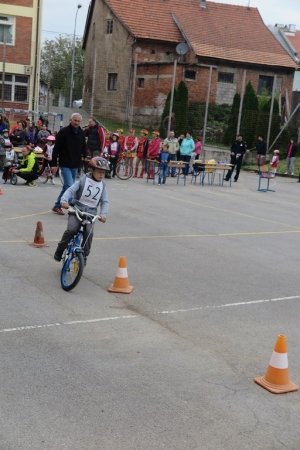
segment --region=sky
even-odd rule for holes
[[[76,35],[79,36],[83,35],[90,0],[43,0],[42,36],[43,40],[47,39],[52,40],[61,35],[69,34],[73,36],[75,23],[75,19],[78,3],[83,6],[78,10],[76,26]],[[300,30],[300,0],[219,0],[218,3],[236,4],[246,6],[257,7],[261,15],[263,20],[266,25],[274,25],[278,23],[286,25],[291,24],[295,24],[297,29]]]

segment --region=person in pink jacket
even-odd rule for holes
[[[159,136],[160,134],[158,130],[153,130],[152,134],[152,138],[149,143],[148,150],[148,160],[158,160],[159,155],[161,146],[161,141]],[[148,174],[148,178],[153,179],[154,177],[154,163],[148,163],[147,166]]]

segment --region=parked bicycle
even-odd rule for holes
[[[72,214],[76,214],[77,219],[81,222],[80,228],[76,235],[71,239],[62,257],[63,265],[61,271],[61,287],[66,291],[70,291],[79,283],[85,266],[84,253],[84,246],[83,239],[86,227],[89,224],[93,224],[90,233],[92,233],[95,222],[100,216],[80,211],[77,207],[73,207],[69,207],[68,212]]]
[[[126,180],[132,177],[133,173],[133,167],[129,164],[127,159],[126,156],[126,152],[122,152],[121,155],[121,157],[118,162],[116,168],[116,176],[120,179],[122,180]]]

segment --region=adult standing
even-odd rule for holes
[[[168,137],[164,140],[163,145],[167,147],[169,155],[169,161],[176,161],[177,155],[177,153],[179,149],[179,144],[178,140],[175,136],[175,134],[173,130],[172,129],[169,133]],[[173,168],[168,168],[168,176],[171,174],[172,177],[174,177],[176,172],[176,167],[171,167]]]
[[[286,165],[287,163],[285,174],[294,175],[295,159],[297,148],[296,144],[295,144],[293,139],[290,139],[287,152]]]
[[[234,181],[237,182],[239,175],[242,163],[243,157],[246,151],[247,147],[245,141],[243,141],[243,139],[242,135],[238,135],[236,139],[233,143],[231,147],[231,155],[230,164],[232,165],[231,169],[229,169],[226,176],[223,180],[229,181],[235,169],[236,173],[235,171]]]
[[[70,119],[70,124],[59,131],[57,135],[52,157],[53,167],[57,166],[57,161],[58,159],[64,183],[63,182],[63,187],[53,207],[52,211],[60,215],[65,215],[61,207],[61,198],[64,193],[75,181],[78,171],[82,164],[82,158],[86,156],[86,142],[84,133],[80,126],[83,117],[78,113],[73,113]]]
[[[256,146],[257,158],[257,160],[258,170],[260,174],[262,164],[265,164],[266,159],[267,147],[266,143],[263,137],[264,136],[259,135],[258,138]]]
[[[189,163],[190,165],[191,156],[195,148],[195,144],[190,132],[186,132],[185,136],[181,143],[180,148],[180,154],[181,160],[185,162],[185,167],[183,171],[183,174],[187,176],[189,172]]]
[[[104,127],[100,125],[94,117],[90,117],[88,121],[88,126],[85,130],[85,134],[87,138],[87,151],[90,157],[100,156],[104,150],[105,142],[105,131]]]

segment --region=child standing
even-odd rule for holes
[[[44,152],[44,161],[42,171],[41,173],[45,175],[46,178],[45,183],[47,183],[48,179],[49,179],[54,186],[55,183],[54,178],[55,174],[54,170],[51,165],[52,161],[52,156],[55,143],[55,136],[51,135],[47,137],[46,144]]]
[[[158,185],[165,184],[166,182],[166,178],[168,170],[168,163],[170,160],[170,155],[168,149],[168,145],[164,144],[161,151],[159,155],[159,174]]]
[[[71,203],[82,211],[95,215],[99,206],[100,212],[99,221],[105,223],[109,205],[107,190],[106,185],[103,181],[106,172],[110,171],[109,163],[104,157],[94,157],[88,162],[91,169],[91,174],[84,175],[65,191],[61,199],[61,207],[67,209]],[[67,228],[58,244],[54,257],[55,261],[60,261],[64,251],[67,247],[69,242],[80,229],[81,223],[77,218],[75,214],[69,214]],[[90,252],[93,235],[93,224],[88,224],[85,231],[83,246],[85,262]]]
[[[277,171],[277,169],[279,165],[279,156],[280,152],[277,148],[276,150],[274,150],[272,159],[270,163],[270,172],[275,175]]]

